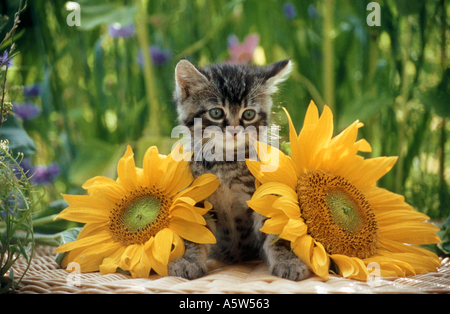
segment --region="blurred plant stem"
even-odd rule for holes
[[[44,234],[34,233],[33,242],[37,245],[59,246],[61,242],[60,243],[61,236],[64,232],[58,232],[60,233],[50,234]],[[28,239],[27,238],[26,233],[22,232],[17,232],[12,239],[13,242],[21,241],[22,242],[26,245],[32,240]]]
[[[9,58],[12,58],[12,55],[15,49],[14,38],[15,31],[18,26],[20,22],[20,21],[19,17],[21,12],[26,9],[27,5],[27,1],[26,1],[24,6],[22,5],[23,0],[21,0],[19,4],[19,8],[17,13],[14,16],[14,22],[13,26],[9,32],[7,34],[0,44],[1,47],[5,41],[9,38],[11,38],[11,44],[9,52]],[[4,121],[3,117],[4,107],[4,102],[6,91],[6,82],[7,78],[8,66],[5,66],[5,71],[3,79],[3,85],[0,103],[0,128]],[[3,64],[6,64],[7,60],[3,60]]]
[[[404,158],[408,152],[404,150],[407,149],[405,134],[405,130],[408,119],[408,112],[406,104],[408,103],[409,96],[408,72],[407,68],[409,60],[411,33],[411,22],[409,16],[403,16],[400,21],[402,37],[401,38],[401,62],[402,66],[401,71],[401,88],[399,97],[396,100],[396,107],[395,109],[397,122],[399,126],[398,131],[397,152],[398,160],[396,166],[395,185],[395,190],[398,194],[403,192],[403,168]]]
[[[3,85],[2,94],[0,102],[0,127],[1,127],[4,121],[3,119],[4,111],[4,99],[6,92],[6,83],[8,67],[6,67],[3,80]]]
[[[182,52],[175,56],[175,60],[179,60],[195,53],[201,49],[216,35],[218,31],[224,27],[224,26],[228,21],[227,16],[228,18],[229,12],[227,12],[225,17],[223,17],[219,23],[208,31],[206,35],[202,38],[183,50]]]
[[[440,128],[441,128],[440,141],[439,167],[439,190],[440,210],[442,211],[446,210],[447,204],[447,185],[445,179],[445,147],[447,138],[446,133],[446,117],[442,117]],[[441,60],[441,64],[442,72],[445,73],[446,67],[446,11],[445,0],[440,0],[441,10]]]
[[[333,112],[336,112],[335,107],[335,85],[334,72],[335,74],[334,58],[335,54],[334,49],[334,40],[335,36],[334,29],[334,14],[335,0],[324,0],[323,5],[323,14],[324,18],[323,33],[323,47],[322,45],[323,53],[323,92],[325,104],[327,104]]]
[[[138,0],[138,11],[136,25],[136,31],[140,48],[142,52],[144,63],[144,67],[143,67],[147,101],[150,107],[150,121],[148,133],[150,136],[159,137],[161,136],[160,118],[159,103],[156,86],[154,78],[154,72],[153,65],[149,51],[150,44],[147,21],[148,0]]]
[[[301,84],[306,87],[308,91],[311,95],[313,99],[317,106],[323,110],[324,105],[326,104],[323,98],[320,93],[312,82],[306,77],[301,74],[297,71],[293,71],[291,75],[293,79],[297,81]]]

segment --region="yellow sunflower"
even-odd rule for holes
[[[312,271],[320,277],[327,278],[332,262],[337,266],[339,274],[346,278],[367,280],[369,273],[367,264],[374,262],[379,264],[381,276],[404,276],[435,271],[439,264],[439,259],[435,254],[418,246],[422,244],[437,243],[441,241],[435,233],[440,229],[425,221],[430,218],[416,211],[404,201],[404,197],[376,186],[376,182],[394,166],[397,157],[384,157],[365,159],[357,154],[358,151],[370,152],[371,148],[368,142],[364,140],[356,141],[358,129],[364,125],[357,121],[333,138],[333,116],[331,111],[326,105],[320,117],[316,106],[312,101],[305,116],[303,128],[298,136],[288,113],[291,156],[287,156],[273,147],[260,143],[264,151],[277,150],[279,155],[278,166],[265,162],[247,160],[248,167],[260,185],[248,203],[251,208],[268,218],[261,229],[265,233],[278,235],[282,239],[288,240],[294,253],[310,266]],[[261,172],[261,165],[271,168],[272,172]]]
[[[168,275],[167,262],[184,255],[184,239],[198,243],[215,243],[216,239],[209,229],[205,227],[206,223],[203,215],[212,208],[211,204],[205,201],[204,209],[195,205],[210,195],[219,187],[219,181],[215,175],[206,174],[194,180],[186,160],[174,161],[172,157],[160,155],[156,147],[149,148],[144,157],[142,169],[136,167],[131,147],[128,146],[127,151],[118,164],[118,177],[116,181],[100,176],[88,180],[82,187],[87,190],[89,195],[63,195],[69,206],[56,217],[85,224],[76,241],[64,244],[56,249],[57,253],[68,252],[63,260],[62,267],[66,267],[69,262],[79,263],[82,272],[99,271],[103,274],[116,272],[117,268],[130,272],[133,277],[147,278],[152,268],[161,276]]]

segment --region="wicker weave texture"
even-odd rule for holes
[[[326,281],[316,276],[300,282],[295,282],[270,275],[266,263],[259,261],[254,261],[228,266],[212,260],[208,261],[209,273],[204,277],[194,280],[187,280],[183,278],[152,275],[147,279],[133,279],[127,275],[118,273],[102,275],[98,272],[72,275],[65,270],[59,268],[54,259],[54,247],[36,247],[35,254],[31,265],[15,293],[25,294],[111,294],[134,293],[138,294],[159,293],[252,293],[256,294],[273,293],[446,293],[450,293],[450,259],[443,259],[439,271],[407,278],[382,278],[375,285],[330,275],[332,276]],[[22,274],[27,264],[19,259],[14,266],[14,273],[17,278]]]

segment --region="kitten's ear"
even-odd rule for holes
[[[288,59],[267,66],[265,67],[266,75],[266,84],[269,94],[272,94],[277,91],[277,85],[283,81],[287,79],[288,74],[292,71],[292,62]]]
[[[203,88],[204,85],[208,83],[208,79],[192,64],[186,60],[182,60],[178,62],[175,71],[176,93],[177,99],[184,100],[191,95]]]

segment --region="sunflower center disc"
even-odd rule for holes
[[[340,227],[351,232],[355,232],[362,223],[361,218],[358,213],[357,205],[354,202],[345,192],[340,189],[334,189],[329,191],[325,197],[325,201],[328,206],[332,220]]]
[[[378,228],[376,220],[369,203],[367,202],[363,193],[343,177],[330,174],[323,171],[314,170],[299,177],[297,188],[297,193],[302,216],[308,228],[308,234],[323,245],[328,254],[341,254],[353,257],[366,258],[374,254],[376,250]]]
[[[168,226],[169,220],[169,211],[172,201],[164,192],[154,187],[149,188],[145,187],[140,188],[123,197],[110,212],[110,217],[109,226],[113,239],[126,245],[135,244],[143,244],[160,231]]]
[[[138,232],[146,228],[147,225],[154,223],[158,216],[160,212],[160,202],[157,198],[150,196],[144,196],[134,200],[128,204],[126,208],[123,212],[123,221],[128,230],[134,233]]]

